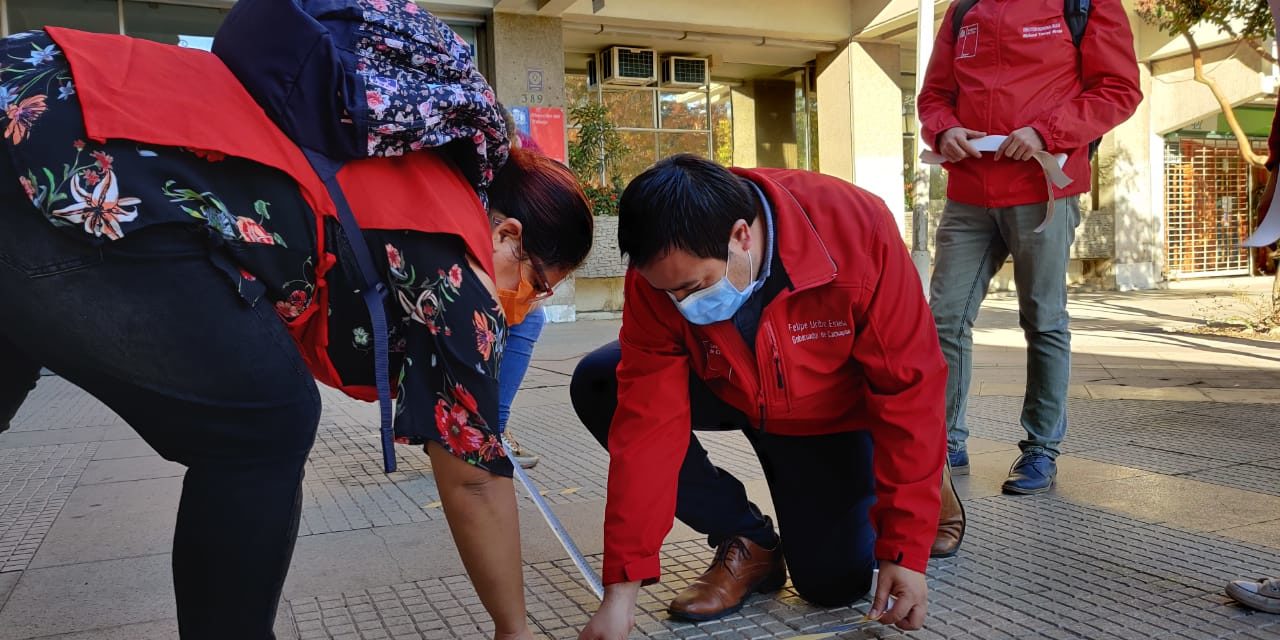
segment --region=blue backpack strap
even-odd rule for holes
[[[1085,32],[1091,10],[1091,0],[1064,0],[1064,17],[1075,46],[1079,47]]]
[[[367,308],[373,326],[375,381],[380,409],[380,429],[384,467],[385,472],[390,473],[396,471],[396,460],[394,448],[393,413],[389,375],[389,349],[388,326],[384,303],[388,293],[387,287],[380,275],[359,227],[337,179],[342,163],[309,150],[304,150],[305,155],[325,185],[337,211],[337,216],[360,273],[360,280],[363,284],[360,294]]]

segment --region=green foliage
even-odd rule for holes
[[[595,215],[610,216],[616,216],[618,212],[618,204],[622,190],[616,183],[605,187],[585,186],[584,190],[592,206],[592,210]]]
[[[1165,33],[1176,36],[1182,35],[1197,24],[1203,23],[1217,27],[1237,38],[1258,41],[1264,40],[1274,35],[1274,25],[1267,0],[1137,0],[1134,7],[1139,16]]]
[[[620,164],[630,152],[624,143],[605,105],[591,101],[581,101],[568,109],[571,125],[576,128],[576,137],[569,146],[569,166],[583,186],[596,215],[617,215],[617,203],[622,190],[622,181],[618,174]]]

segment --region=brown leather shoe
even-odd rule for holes
[[[673,617],[696,622],[715,620],[739,611],[752,593],[766,593],[780,590],[786,583],[786,568],[781,549],[768,550],[743,537],[733,537],[721,544],[709,569],[676,597],[669,606],[668,611]]]
[[[946,464],[942,475],[941,498],[941,507],[937,533],[931,549],[931,558],[945,558],[955,556],[958,552],[965,533],[965,514],[963,506],[955,490],[950,464]]]

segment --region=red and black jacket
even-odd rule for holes
[[[655,580],[660,573],[659,550],[674,518],[678,471],[691,435],[688,383],[690,371],[705,380],[714,393],[770,433],[799,436],[868,430],[874,443],[874,470],[878,500],[871,513],[877,531],[876,556],[924,572],[938,519],[940,478],[946,448],[944,403],[946,368],[919,278],[885,204],[875,196],[835,178],[800,170],[733,170],[760,187],[773,207],[781,261],[793,286],[777,295],[763,310],[753,351],[730,320],[702,327],[687,323],[666,293],[655,289],[632,270],[627,276],[618,377],[618,406],[610,433],[611,460],[606,511],[604,577],[606,583]]]
[[[917,103],[924,140],[934,143],[942,132],[957,126],[1001,136],[1028,125],[1037,131],[1051,154],[1068,153],[1064,171],[1073,181],[1067,188],[1054,190],[1057,198],[1085,193],[1091,186],[1088,144],[1131,117],[1142,98],[1133,39],[1128,17],[1120,0],[1096,0],[1078,49],[1064,19],[1062,0],[981,0],[965,13],[958,38],[952,31],[953,3],[943,20]],[[992,209],[1046,201],[1045,181],[1040,166],[1033,162],[996,161],[991,153],[947,165],[949,199]]]

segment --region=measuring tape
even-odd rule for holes
[[[597,598],[603,600],[604,590],[601,578],[593,570],[560,521],[516,459],[510,444],[504,434],[502,442],[508,458],[513,464],[514,474],[523,486],[558,540],[582,575],[587,585]]]
[[[865,620],[854,623],[850,623],[826,628],[814,633],[807,634],[789,637],[787,640],[824,640],[836,637],[837,635],[849,632],[868,628],[876,624],[873,620]]]
[[[785,640],[824,640],[836,637],[837,635],[868,628],[879,624],[878,620],[873,619],[863,616],[860,620],[853,622],[820,629],[816,632],[790,637]],[[869,594],[873,599],[877,591],[879,568],[873,569],[871,584],[869,588]],[[885,609],[885,613],[894,608],[897,598],[893,596],[889,596],[888,604]]]

